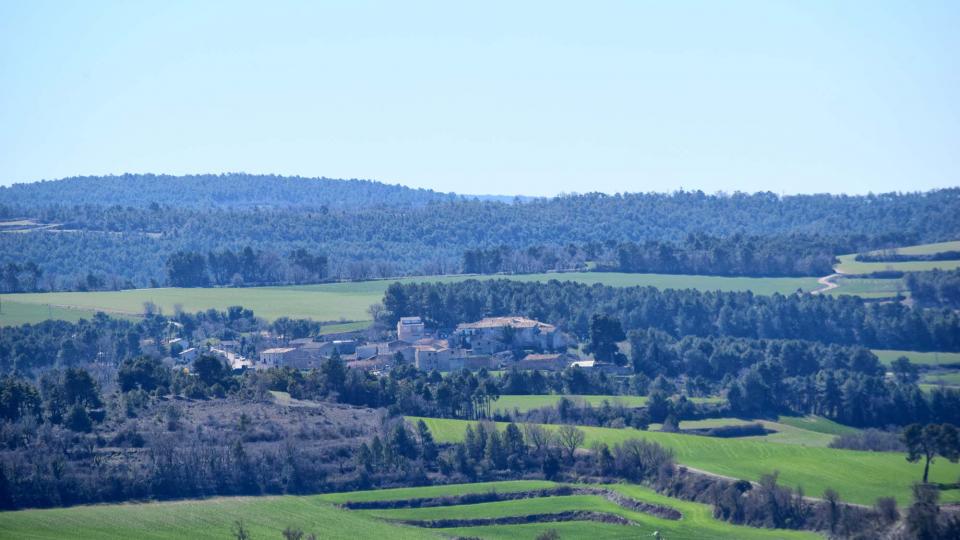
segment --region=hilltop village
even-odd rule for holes
[[[258,341],[260,349],[254,359],[240,355],[238,342],[225,340],[211,345],[189,346],[186,338],[171,338],[164,344],[172,351],[170,361],[179,364],[188,364],[201,354],[212,354],[224,360],[235,370],[287,367],[297,369],[318,368],[324,360],[338,355],[350,369],[360,369],[376,374],[385,374],[397,366],[413,364],[419,370],[446,372],[463,370],[505,370],[510,369],[560,371],[570,366],[619,373],[623,368],[580,356],[578,340],[550,324],[520,316],[486,317],[478,321],[460,324],[448,332],[430,329],[420,317],[401,317],[393,331],[383,333],[384,339],[366,339],[364,331],[347,332],[302,338],[288,339],[270,332],[263,332]],[[145,340],[140,347],[146,352],[150,350],[152,340]]]
[[[617,375],[631,375],[630,368],[600,361],[582,352],[583,348],[576,338],[551,324],[521,316],[486,317],[473,322],[461,323],[450,329],[432,329],[420,316],[404,316],[389,330],[366,329],[317,335],[312,337],[288,337],[274,328],[239,336],[235,339],[197,338],[171,321],[164,338],[140,340],[140,350],[146,355],[161,358],[167,366],[188,368],[201,356],[216,356],[235,372],[281,368],[304,370],[319,368],[329,358],[338,357],[348,369],[362,370],[376,376],[385,375],[397,367],[411,365],[422,371],[453,372],[464,370],[480,370],[561,371],[572,366]]]

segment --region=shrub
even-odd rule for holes
[[[92,429],[92,422],[85,408],[79,404],[75,404],[71,409],[66,418],[64,423],[66,427],[74,431],[83,432],[90,432]]]
[[[722,438],[731,438],[764,435],[768,433],[764,426],[760,423],[753,423],[744,425],[734,425],[720,426],[706,430],[703,434],[708,436]]]
[[[841,449],[846,449],[866,451],[886,451],[905,452],[906,448],[897,433],[870,428],[856,433],[841,435],[835,438],[829,445],[830,448]]]

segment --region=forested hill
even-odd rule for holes
[[[236,173],[177,176],[145,174],[126,174],[119,176],[85,176],[0,187],[0,204],[22,206],[30,206],[58,204],[69,205],[83,204],[145,207],[153,204],[200,208],[219,207],[283,207],[349,209],[389,206],[421,206],[429,202],[451,200],[455,195],[366,180],[345,180]]]
[[[215,251],[253,249],[246,259],[258,259],[264,268],[280,268],[296,249],[302,261],[328,260],[328,265],[311,275],[353,279],[404,275],[463,272],[468,251],[505,247],[517,253],[525,272],[569,268],[571,261],[597,260],[593,254],[614,251],[621,242],[684,243],[690,234],[726,238],[740,234],[751,239],[729,243],[737,250],[734,258],[761,275],[773,266],[750,258],[766,252],[796,260],[823,260],[824,249],[833,246],[842,252],[960,239],[960,188],[917,193],[856,196],[810,195],[780,197],[771,193],[714,195],[692,192],[602,195],[588,194],[529,200],[519,205],[359,181],[280,179],[273,194],[257,194],[258,185],[274,185],[260,177],[216,176],[207,182],[196,176],[188,189],[147,187],[149,177],[111,179],[101,186],[92,178],[0,189],[0,220],[22,220],[0,234],[0,264],[17,263],[22,271],[29,262],[40,267],[40,288],[72,288],[92,272],[96,283],[144,286],[168,283],[167,263],[174,252],[188,252],[197,264]],[[620,263],[628,272],[677,267],[661,256],[652,262],[635,248]],[[315,207],[298,185],[333,185],[329,194],[317,187],[315,200],[331,201]],[[709,260],[723,260],[723,244],[710,241],[716,247]],[[280,274],[301,273],[299,269],[281,269]],[[127,185],[113,194],[108,185]],[[210,204],[197,204],[197,197],[210,199]],[[142,191],[128,188],[143,183]]]

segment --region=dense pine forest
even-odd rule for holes
[[[195,253],[209,260],[210,254],[249,248],[269,259],[289,259],[296,250],[329,260],[323,279],[361,279],[417,274],[439,274],[472,271],[540,271],[575,268],[605,254],[618,270],[645,272],[695,273],[711,268],[720,275],[815,275],[825,270],[837,253],[953,239],[960,227],[960,189],[861,196],[809,195],[780,197],[771,193],[711,195],[695,192],[602,195],[591,194],[511,201],[471,198],[363,181],[342,181],[233,174],[217,176],[174,177],[143,175],[77,178],[0,188],[0,218],[8,221],[0,238],[0,264],[14,263],[13,274],[32,263],[41,273],[21,289],[74,289],[91,278],[101,289],[169,284],[168,261],[176,252]],[[510,250],[512,263],[477,261],[474,250]],[[638,254],[638,247],[656,241],[657,254]],[[746,240],[725,244],[711,239],[737,236]],[[279,272],[278,281],[297,282],[289,273]]]
[[[432,201],[454,200],[456,195],[365,180],[345,180],[231,173],[176,176],[151,174],[111,176],[87,176],[14,185],[0,189],[4,204],[32,206],[43,200],[46,204],[75,205],[98,205],[132,207],[144,207],[159,205],[185,208],[218,208],[229,207],[354,209],[391,206],[410,207],[422,206]]]
[[[471,280],[454,284],[425,283],[393,284],[388,288],[385,300],[386,314],[393,325],[401,314],[416,314],[440,328],[449,327],[461,321],[475,320],[483,316],[517,314],[550,321],[581,337],[589,336],[591,316],[598,314],[616,317],[626,330],[654,328],[674,337],[693,336],[725,336],[758,339],[799,339],[876,348],[922,350],[960,351],[960,315],[953,310],[912,308],[899,303],[869,303],[856,296],[773,295],[763,296],[745,292],[702,292],[694,290],[661,290],[651,287],[612,287],[553,280],[546,283],[524,283],[504,279],[500,280]]]

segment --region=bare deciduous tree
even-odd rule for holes
[[[580,429],[572,425],[567,424],[560,427],[557,434],[560,446],[567,454],[569,459],[572,460],[576,449],[583,445],[585,438],[584,432]]]
[[[542,426],[537,424],[523,424],[524,437],[527,442],[534,447],[534,453],[539,456],[550,447],[554,439],[554,434]]]

